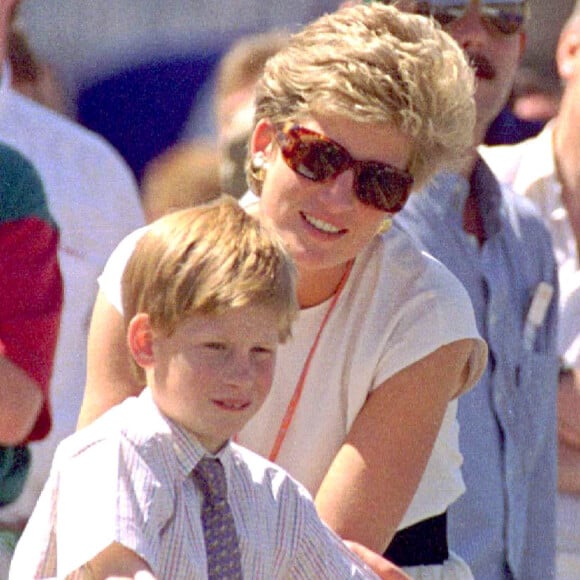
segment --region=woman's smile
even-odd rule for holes
[[[303,211],[301,211],[300,214],[306,223],[313,228],[322,233],[332,235],[341,235],[347,233],[348,230],[345,228],[340,228],[332,224],[325,220],[318,218],[311,214]]]

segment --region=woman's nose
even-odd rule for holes
[[[356,200],[354,189],[355,185],[355,177],[353,169],[348,169],[335,176],[328,179],[321,183],[321,191],[320,196],[329,207],[330,209],[339,210],[351,209],[354,205]]]

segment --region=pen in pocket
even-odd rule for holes
[[[553,286],[546,282],[540,282],[536,288],[525,320],[523,340],[525,350],[533,350],[538,328],[543,324],[554,292]]]

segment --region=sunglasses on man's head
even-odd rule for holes
[[[490,29],[505,35],[511,35],[521,30],[529,16],[529,8],[527,0],[506,0],[500,1],[488,0],[479,0],[479,14],[484,24]],[[416,1],[412,3],[414,12],[426,16],[431,16],[443,26],[448,25],[463,17],[470,5],[471,0],[430,0],[428,1]],[[388,0],[381,3],[388,4],[394,3]]]
[[[353,169],[355,178],[354,183],[355,196],[363,203],[385,212],[396,213],[402,209],[410,194],[414,179],[409,173],[388,164],[371,161],[356,161],[344,147],[325,136],[314,131],[291,123],[277,130],[277,138],[285,164],[298,174],[313,181],[323,181],[337,176],[346,170]]]

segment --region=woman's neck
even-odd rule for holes
[[[299,305],[303,309],[315,306],[324,302],[333,296],[349,272],[352,262],[350,262],[325,270],[307,270],[298,268],[299,272],[298,277],[297,292]]]

